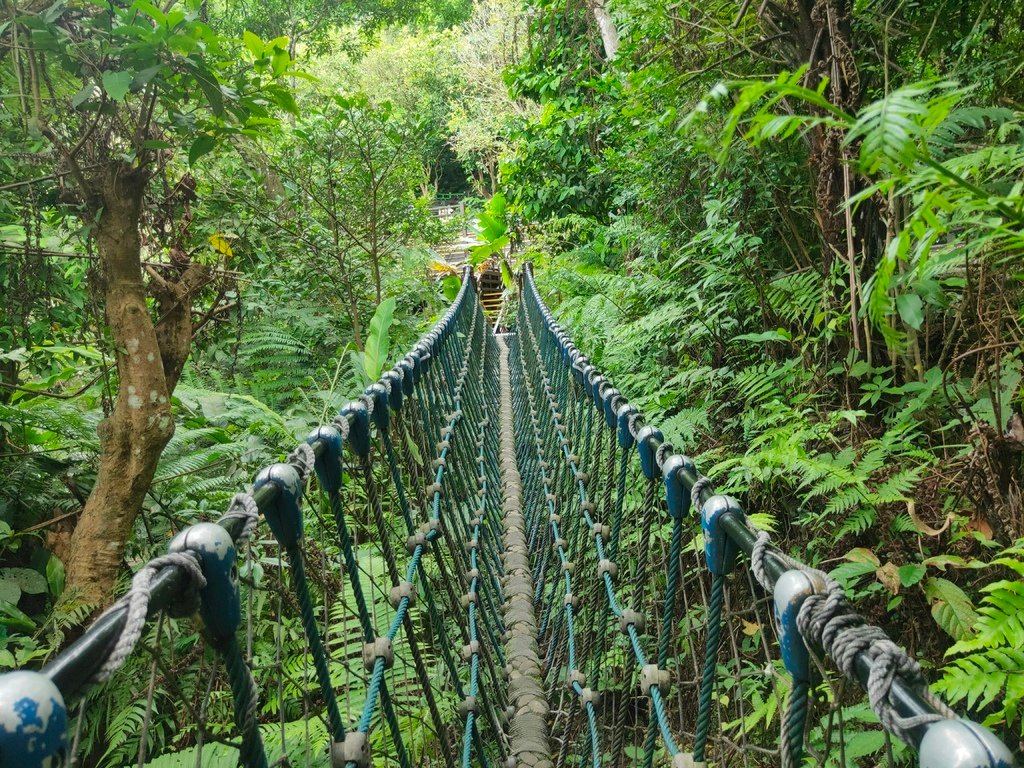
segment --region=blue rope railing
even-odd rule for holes
[[[532,520],[537,601],[548,629],[548,659],[565,653],[570,686],[588,715],[582,726],[587,735],[580,757],[596,766],[632,764],[637,752],[628,758],[625,709],[649,713],[640,762],[651,767],[659,738],[668,760],[677,767],[703,764],[713,751],[716,760],[726,760],[729,750],[747,751],[713,729],[714,709],[723,707],[715,686],[722,682],[720,654],[731,574],[741,552],[749,561],[749,600],[772,600],[778,633],[776,647],[792,680],[777,758],[787,767],[803,763],[811,690],[820,676],[813,660],[823,656],[863,689],[883,729],[919,751],[921,765],[1003,766],[1012,764],[1012,753],[984,726],[960,718],[930,691],[916,662],[851,607],[838,583],[788,556],[772,544],[767,533],[753,528],[737,500],[716,493],[687,456],[678,453],[582,354],[542,301],[529,264],[523,267],[516,344],[526,384],[518,406],[522,428],[532,427],[532,447],[522,446],[523,475],[536,471],[533,494],[544,511]],[[595,722],[595,691],[585,686],[574,644],[577,580],[586,571],[604,594],[603,609],[592,606],[597,672],[610,645],[605,628],[617,620],[633,663],[623,679],[606,681],[607,691],[620,700]],[[643,605],[657,612],[659,603],[644,597],[646,550],[665,540],[651,531],[667,524],[670,528],[656,662],[649,661],[642,638],[648,624]],[[696,702],[691,729],[680,710],[670,717],[669,688],[682,677],[679,666],[690,656],[696,669],[692,684]],[[633,609],[624,608],[619,562],[625,529],[640,542],[634,545]],[[687,639],[676,635],[676,624],[690,620],[685,608],[704,605],[704,657],[700,662],[691,651],[697,627]],[[556,578],[542,599],[549,557],[544,544],[552,542],[565,575],[561,591]],[[632,494],[644,494],[631,526],[623,521],[624,500]],[[702,562],[685,572],[679,567],[684,553],[703,551]],[[563,754],[574,737],[571,714],[561,731]],[[664,517],[650,496],[655,484],[660,484]],[[565,620],[552,619],[553,605],[561,594]],[[550,475],[555,456],[561,459],[562,483]],[[756,619],[757,631],[774,634],[771,622]],[[627,692],[639,672],[641,699]],[[597,747],[603,731],[611,737],[606,749]],[[602,464],[600,445],[610,445],[608,461]],[[609,531],[594,516],[613,520]],[[550,519],[549,534],[542,534],[544,516]]]
[[[472,669],[467,675],[473,710],[464,718],[465,744],[474,743],[481,762],[507,757],[499,713],[505,708],[504,693],[496,689],[503,631],[497,607],[502,601],[497,540],[482,521],[499,506],[497,431],[486,426],[497,421],[497,354],[495,338],[484,318],[468,268],[456,299],[435,327],[357,400],[345,406],[333,423],[318,428],[284,461],[260,471],[250,492],[237,495],[228,512],[215,523],[192,526],[173,539],[168,554],[152,560],[135,577],[130,592],[41,670],[0,674],[0,766],[49,767],[68,753],[67,706],[93,684],[104,681],[124,663],[150,623],[164,612],[182,617],[197,607],[207,641],[222,657],[233,699],[241,765],[263,768],[269,764],[258,721],[257,688],[238,639],[242,616],[236,553],[264,518],[284,553],[330,737],[330,755],[333,765],[360,768],[371,764],[369,733],[380,713],[389,730],[392,756],[404,768],[415,763],[404,740],[398,706],[389,688],[387,671],[393,666],[402,628],[443,762],[455,763],[450,731],[457,726],[443,716],[420,646],[425,640],[440,656],[458,697],[467,699],[453,653],[452,623],[443,620],[455,606],[431,586],[451,584],[423,565],[428,552],[436,548],[436,570],[442,573],[465,560],[458,580],[470,577],[468,621],[455,627],[472,639]],[[303,510],[314,471],[336,525],[342,560],[362,638],[367,692],[357,721],[347,730],[331,668],[340,663],[326,645],[306,567]],[[380,635],[360,575],[359,555],[343,492],[363,476],[365,499],[391,584],[392,613]],[[400,570],[376,477],[373,456],[385,456],[389,483],[384,493],[397,505],[408,536],[406,566]],[[407,484],[425,479],[409,444],[422,456],[435,455],[433,483],[410,497]],[[459,500],[470,495],[470,478],[482,477],[479,513],[472,527]],[[418,596],[426,605],[430,632],[415,627],[410,614]],[[422,524],[417,524],[416,499],[430,510]],[[480,717],[493,732],[485,745],[481,738]],[[461,543],[468,541],[474,546],[468,560]],[[476,440],[479,450],[458,447]],[[474,420],[475,433],[464,423]]]

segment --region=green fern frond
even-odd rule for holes
[[[877,520],[877,515],[875,511],[872,507],[865,506],[858,509],[848,517],[836,532],[836,539],[840,539],[847,535],[858,535],[866,531],[874,525]]]
[[[1017,702],[1024,696],[1024,650],[1001,648],[973,654],[953,661],[945,668],[943,678],[933,686],[953,704],[964,700],[969,710],[977,710],[988,706],[1000,697]]]

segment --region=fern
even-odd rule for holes
[[[972,626],[972,635],[961,639],[950,648],[946,655],[956,657],[944,667],[942,679],[934,687],[953,703],[964,702],[970,711],[984,714],[986,725],[1003,727],[1024,735],[1024,723],[1020,716],[1019,705],[1024,696],[1024,582],[1001,580],[982,587],[984,595]],[[1016,546],[1004,551],[992,562],[1019,572],[1024,570],[1020,541]]]
[[[994,648],[982,653],[975,653],[954,661],[944,669],[944,676],[935,688],[953,703],[964,701],[969,710],[976,711],[987,707],[999,698],[1003,698],[1003,706],[997,716],[1001,717],[1000,724],[1012,722],[1016,717],[1018,703],[1024,696],[1024,650],[1005,648]],[[994,722],[986,717],[986,722]]]
[[[801,325],[810,322],[820,309],[825,296],[824,288],[820,274],[812,269],[780,276],[768,283],[766,290],[767,298],[774,312],[787,323]]]
[[[959,642],[950,649],[951,654],[975,651],[992,646],[1005,646],[1024,648],[1024,582],[1002,580],[983,586],[982,591],[986,594],[978,611],[979,616],[974,626],[975,634],[973,638]]]
[[[856,536],[866,531],[876,523],[877,517],[875,510],[869,507],[861,507],[852,514],[848,516],[835,533],[836,538],[840,539],[847,535],[852,535]]]
[[[129,702],[122,707],[110,707],[111,716],[105,724],[104,735],[107,741],[108,747],[101,759],[109,764],[120,764],[127,763],[137,751],[137,735],[141,733],[146,714],[147,703],[144,699]]]
[[[296,396],[296,392],[312,383],[308,371],[313,367],[312,355],[307,343],[290,332],[274,326],[263,326],[244,334],[239,350],[239,367],[246,375],[237,377],[235,384],[241,391],[246,391],[254,397],[277,407],[288,405]]]
[[[847,143],[860,142],[860,166],[865,173],[873,174],[883,167],[898,168],[910,165],[918,158],[919,142],[936,124],[943,124],[953,107],[965,93],[954,83],[925,81],[904,86],[891,92],[881,99],[866,106],[849,129],[846,139]]]
[[[236,748],[220,744],[210,744],[204,746],[201,752],[201,765],[205,768],[236,768],[239,760],[239,754]],[[192,747],[181,751],[168,753],[151,760],[145,764],[145,768],[194,768],[200,762],[200,749]]]

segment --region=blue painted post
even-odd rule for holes
[[[63,698],[55,684],[44,674],[30,671],[15,671],[0,676],[0,768],[56,768],[63,764],[66,755],[68,718]]]

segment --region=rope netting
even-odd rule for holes
[[[152,657],[135,764],[145,766],[157,690],[177,690],[178,724],[189,723],[188,758],[198,767],[215,758],[248,766],[527,766],[531,768],[720,765],[848,765],[871,753],[895,764],[916,748],[923,766],[1009,766],[1011,755],[985,728],[957,717],[929,691],[918,663],[855,611],[834,579],[786,555],[750,522],[737,500],[721,495],[580,353],[543,305],[528,264],[522,274],[515,333],[497,337],[487,321],[468,268],[455,302],[433,330],[331,423],[317,428],[282,461],[264,469],[216,523],[199,523],[178,533],[163,554],[139,568],[126,595],[41,670],[0,675],[0,767],[75,764],[82,732],[103,683],[143,650]],[[203,636],[198,652],[181,653],[195,613]],[[253,638],[258,619],[275,627],[272,643]]]
[[[900,762],[903,744],[918,750],[921,765],[1010,765],[1010,752],[985,728],[957,717],[928,688],[919,665],[879,629],[857,614],[834,579],[791,558],[771,543],[768,533],[755,529],[735,498],[717,494],[687,456],[678,454],[572,343],[544,305],[528,264],[524,269],[513,356],[518,362],[514,392],[518,444],[546,683],[553,713],[551,734],[557,766],[748,765],[851,765],[880,750],[886,763]],[[737,568],[742,553],[749,567]]]
[[[186,693],[196,725],[195,766],[227,753],[244,766],[333,765],[338,767],[497,764],[509,756],[503,613],[502,469],[500,464],[498,347],[467,269],[459,295],[436,327],[330,424],[318,428],[282,462],[265,468],[216,523],[197,524],[177,534],[167,551],[138,570],[129,592],[43,670],[0,676],[0,712],[7,731],[0,731],[0,766],[47,766],[74,759],[93,684],[106,681],[143,646],[157,658],[148,694],[152,700],[156,669],[169,670],[174,649],[161,649],[162,627],[197,611],[206,644],[222,663],[208,672],[205,690]],[[205,724],[221,689],[229,690],[237,739],[214,737]],[[253,647],[252,623],[260,612],[278,625],[274,648]],[[305,538],[304,517],[317,516],[316,531],[334,531],[333,541]],[[69,741],[65,703],[81,701]],[[149,701],[141,730],[150,728]],[[269,535],[259,541],[258,559],[249,541]],[[254,677],[276,682],[259,689]],[[298,643],[301,654],[285,652]]]

